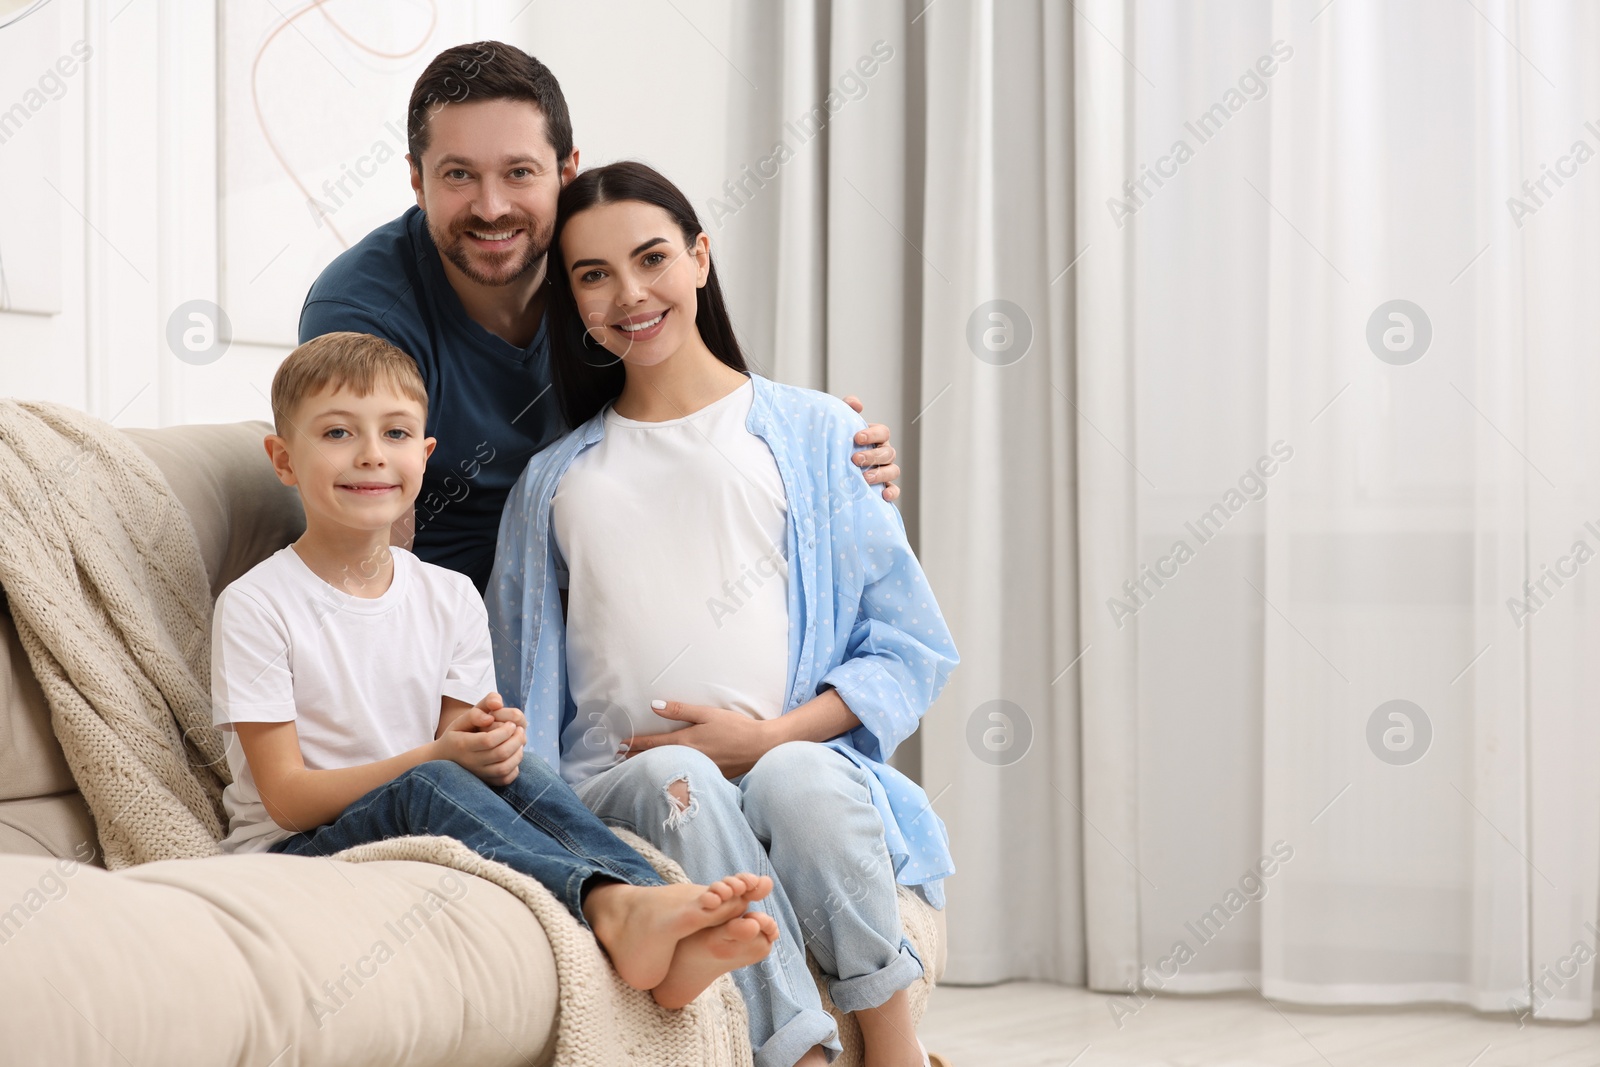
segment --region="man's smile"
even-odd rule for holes
[[[498,230],[474,229],[465,231],[464,236],[470,239],[473,244],[483,249],[499,251],[507,249],[513,241],[526,231],[520,228]]]

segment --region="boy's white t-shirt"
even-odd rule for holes
[[[241,576],[221,593],[214,608],[211,669],[214,724],[222,728],[233,782],[223,793],[230,829],[221,846],[225,852],[258,852],[293,834],[274,823],[263,805],[232,723],[295,721],[300,750],[307,770],[331,769],[381,761],[434,740],[444,695],[474,704],[496,689],[486,607],[469,577],[422,561],[405,549],[392,547],[393,581],[379,598],[356,597],[315,575],[292,547],[286,547]]]

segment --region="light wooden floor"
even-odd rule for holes
[[[941,1053],[956,1067],[1356,1067],[1600,1067],[1600,1021],[1583,1024],[1530,1023],[1521,1029],[1509,1016],[1480,1016],[1464,1009],[1332,1009],[1273,1004],[1256,995],[1158,996],[1117,1027],[1107,1008],[1110,997],[1081,989],[1034,983],[1011,983],[992,987],[939,987],[934,993],[918,1033],[930,1051]]]

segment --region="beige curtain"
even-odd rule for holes
[[[781,174],[764,185],[749,179],[713,237],[724,243],[742,333],[779,378],[865,399],[871,419],[891,425],[906,473],[901,509],[961,649],[963,664],[899,762],[918,776],[950,830],[960,875],[949,882],[950,979],[963,983],[1029,977],[1084,982],[1082,849],[1105,847],[1083,839],[1078,717],[1075,460],[1079,437],[1072,406],[1073,262],[1071,7],[1056,0],[859,4],[813,2],[740,6],[736,54],[761,74],[762,92],[740,92],[728,173]],[[807,117],[831,110],[818,134],[806,139]]]

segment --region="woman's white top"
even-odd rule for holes
[[[688,416],[661,422],[638,422],[606,410],[606,435],[571,464],[552,499],[552,526],[568,575],[566,663],[576,716],[562,736],[563,775],[575,784],[613,765],[627,737],[665,732],[683,725],[655,715],[650,704],[656,699],[727,708],[764,720],[782,715],[787,682],[788,626],[787,498],[777,465],[766,443],[747,429],[754,388],[748,381],[728,395]]]

